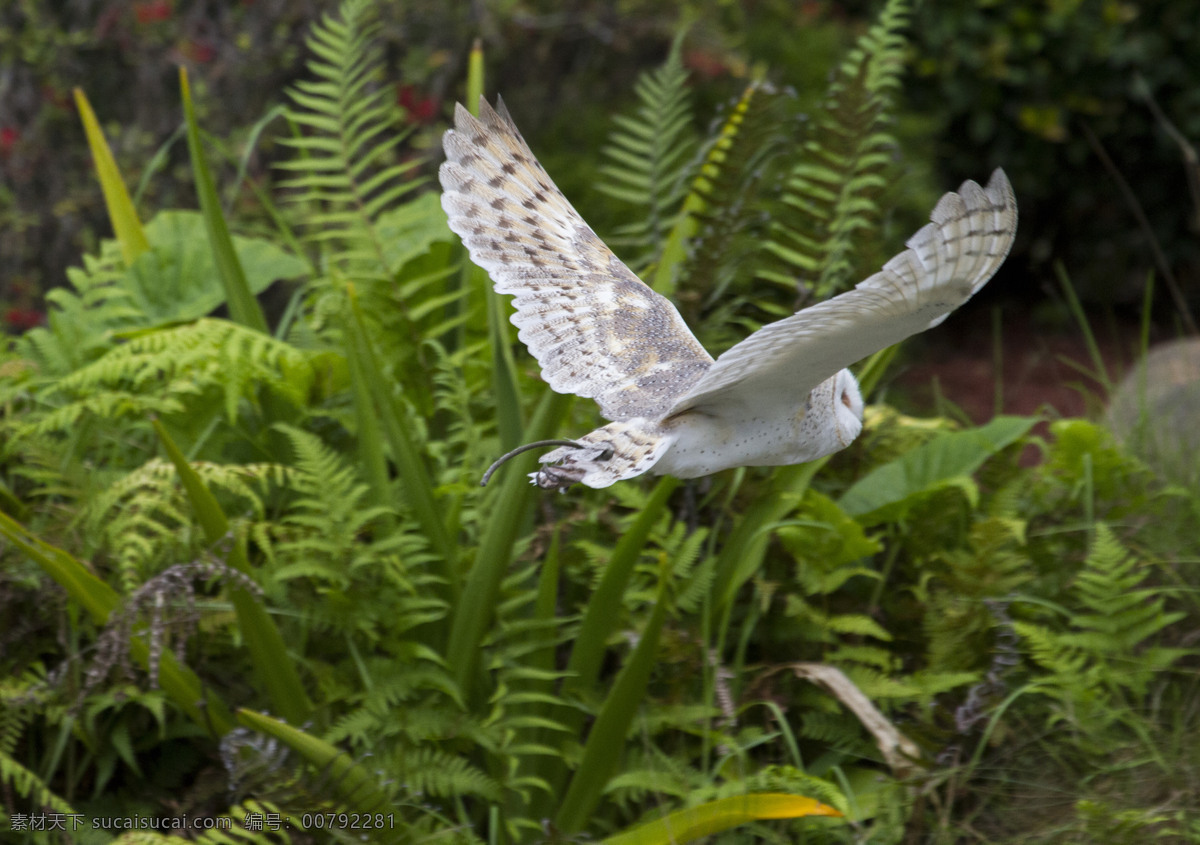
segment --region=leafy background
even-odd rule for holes
[[[116,831],[28,831],[47,811],[84,817],[231,818],[230,832],[174,831],[202,841],[561,841],[581,837],[614,841],[1071,842],[1200,839],[1195,629],[1198,496],[1185,454],[1142,461],[1139,435],[1122,444],[1101,418],[997,415],[974,426],[943,402],[933,418],[897,410],[896,349],[859,367],[869,404],[864,436],[833,458],[798,467],[736,470],[688,484],[664,478],[546,497],[526,484],[527,455],[481,490],[477,479],[495,456],[523,442],[590,428],[595,408],[546,391],[485,280],[447,229],[430,179],[450,102],[500,90],[558,183],[647,282],[672,295],[715,352],[800,304],[844,290],[894,252],[947,186],[1003,162],[1022,201],[1021,243],[992,291],[1052,282],[1050,306],[1020,312],[1041,326],[1070,321],[1094,353],[1074,366],[1102,391],[1115,383],[1090,325],[1120,319],[1102,306],[1143,293],[1130,345],[1186,331],[1196,204],[1180,187],[1192,127],[1195,68],[1172,59],[1192,32],[1179,3],[1006,4],[947,14],[905,4],[579,4],[573,6],[151,3],[11,6],[0,12],[3,292],[12,339],[0,356],[0,633],[0,766],[5,834],[31,841],[112,841]],[[1141,197],[1145,227],[1115,187],[1115,172]],[[346,832],[339,813],[380,820],[386,829]],[[1105,219],[1095,250],[1073,233]],[[264,830],[275,813],[298,824]]]

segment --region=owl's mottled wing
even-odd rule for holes
[[[673,305],[638,279],[600,240],[552,182],[519,133],[501,101],[495,110],[481,98],[478,120],[461,105],[455,107],[455,127],[443,137],[447,161],[441,166],[442,201],[451,229],[460,235],[474,262],[488,271],[498,292],[513,295],[519,336],[540,364],[544,378],[555,391],[596,399],[604,416],[612,420],[660,416],[712,365],[712,358],[696,340]]]
[[[721,407],[771,405],[775,397],[803,395],[838,371],[871,354],[938,324],[980,289],[998,269],[1010,250],[1017,224],[1017,207],[1010,184],[1002,170],[994,171],[985,189],[972,181],[964,182],[957,193],[946,193],[936,205],[929,223],[907,241],[908,249],[889,260],[880,271],[847,292],[766,326],[724,353],[672,408],[671,413],[697,408],[719,414]]]

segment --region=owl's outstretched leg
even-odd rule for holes
[[[562,447],[542,457],[543,465],[538,471],[529,474],[533,484],[543,489],[557,489],[563,493],[570,485],[581,481],[600,464],[606,463],[614,458],[614,447],[610,444],[601,442],[594,444],[575,444],[570,447]],[[563,453],[561,457],[555,458],[552,463],[547,463],[547,458]]]
[[[650,470],[674,442],[675,435],[662,430],[658,424],[641,418],[614,422],[593,431],[573,443],[554,450],[540,457],[543,467],[530,475],[534,484],[542,488],[564,490],[573,483],[581,483],[594,488],[604,488],[618,481],[640,475]]]

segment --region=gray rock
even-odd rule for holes
[[[1188,338],[1165,343],[1151,349],[1142,362],[1126,376],[1110,399],[1109,420],[1113,430],[1133,452],[1169,479],[1180,483],[1193,484],[1200,480],[1200,339]]]

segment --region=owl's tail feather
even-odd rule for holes
[[[651,470],[675,440],[674,435],[663,431],[656,423],[639,418],[631,420],[614,422],[591,432],[577,441],[568,441],[540,458],[543,467],[530,475],[532,483],[544,489],[565,489],[577,482],[596,489],[607,487],[618,481],[634,477]]]

